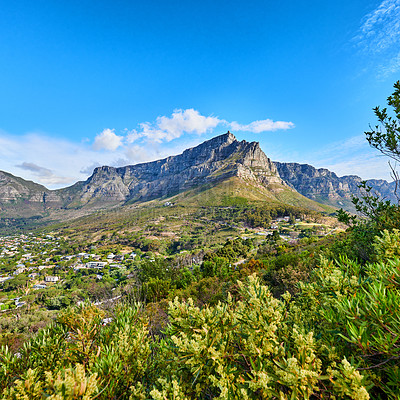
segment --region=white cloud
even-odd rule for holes
[[[115,130],[113,129],[104,129],[101,133],[96,136],[94,141],[93,148],[96,150],[102,150],[102,149],[110,151],[114,151],[119,147],[123,144],[122,143],[123,137],[115,134]]]
[[[171,117],[161,116],[157,118],[155,123],[149,123],[147,122],[139,124],[142,131],[138,134],[152,141],[160,143],[164,141],[168,142],[181,136],[186,133],[200,135],[209,132],[216,127],[225,122],[219,118],[210,116],[206,117],[201,115],[197,110],[191,109],[181,110],[183,109],[175,109]]]
[[[260,120],[251,122],[251,123],[246,125],[240,124],[234,121],[230,123],[231,129],[235,131],[245,131],[249,132],[258,133],[269,131],[284,130],[291,129],[295,127],[294,123],[290,122],[280,121],[274,121],[270,119],[266,119],[264,120]]]
[[[115,134],[115,129],[106,129],[96,136],[93,146],[95,150],[104,150],[114,151],[121,147],[127,148],[131,145],[136,143],[149,143],[152,145],[163,143],[167,143],[186,135],[194,135],[198,136],[212,132],[219,126],[236,131],[243,131],[255,133],[290,129],[295,127],[294,122],[278,121],[274,121],[270,119],[258,120],[252,122],[248,124],[241,124],[235,121],[231,122],[219,118],[214,116],[205,116],[200,114],[199,111],[192,109],[177,109],[169,116],[158,116],[154,122],[144,122],[138,124],[139,128],[130,130],[124,129],[120,135]]]
[[[133,143],[139,139],[143,137],[143,134],[138,132],[137,131],[136,129],[132,129],[132,130],[125,129],[123,132],[126,134],[125,139],[126,143],[130,144]]]
[[[152,156],[147,149],[142,146],[137,145],[133,145],[133,146],[128,147],[125,152],[126,157],[129,161],[131,163],[138,163],[151,160]]]
[[[378,7],[364,17],[359,33],[356,38],[358,41],[363,42],[372,52],[379,52],[386,49],[397,42],[398,42],[400,34],[400,0],[384,0]]]

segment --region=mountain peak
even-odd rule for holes
[[[202,145],[206,145],[206,144],[214,146],[228,145],[238,141],[237,140],[236,137],[229,131],[225,133],[210,139],[202,143]]]

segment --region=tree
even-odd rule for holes
[[[384,154],[396,161],[400,161],[400,81],[397,81],[394,85],[394,91],[392,95],[387,98],[388,105],[393,108],[394,117],[389,115],[386,107],[382,109],[378,106],[374,108],[374,112],[378,120],[379,124],[374,127],[374,130],[371,126],[371,131],[365,132],[367,140],[371,146],[377,149]]]
[[[386,229],[390,231],[396,228],[400,228],[400,198],[398,195],[399,204],[395,205],[389,201],[385,201],[372,192],[372,188],[364,181],[358,186],[365,194],[360,199],[353,196],[352,201],[357,211],[362,217],[361,219],[353,216],[341,209],[338,213],[338,220],[351,226],[350,245],[349,251],[344,252],[349,255],[352,252],[355,257],[363,261],[372,260],[374,252],[372,246],[373,238]],[[379,151],[395,161],[400,161],[400,80],[394,84],[394,92],[387,100],[389,106],[393,108],[393,116],[389,115],[387,107],[381,109],[378,105],[373,110],[378,120],[378,124],[368,132],[365,132],[368,143]],[[396,183],[395,193],[397,192],[399,177],[394,168],[389,162],[392,172],[392,176]]]
[[[23,288],[27,283],[29,279],[24,275],[23,274],[19,274],[18,276],[5,282],[4,281],[3,287],[4,291],[8,292],[9,291],[17,290]]]
[[[371,131],[365,132],[367,140],[371,146],[377,149],[381,152],[395,161],[400,163],[400,81],[398,80],[394,85],[394,91],[392,95],[387,98],[388,105],[393,109],[392,111],[394,115],[390,116],[386,107],[382,109],[378,106],[374,108],[374,112],[378,120],[379,124],[374,126],[374,130],[371,126]],[[398,187],[399,175],[389,161],[389,165],[392,172],[392,177],[396,183],[395,193],[400,204],[400,198],[397,194]]]

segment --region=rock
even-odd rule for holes
[[[364,194],[358,187],[363,179],[354,175],[339,177],[334,173],[324,168],[317,169],[308,164],[288,163],[274,162],[282,179],[286,181],[289,185],[304,196],[317,201],[335,205],[339,207],[346,205],[346,208],[353,210],[349,204],[353,195],[359,197]],[[395,182],[388,183],[386,180],[373,180],[367,180],[367,184],[373,188],[373,193],[376,193],[380,198],[396,202],[398,202],[394,194],[395,186]]]

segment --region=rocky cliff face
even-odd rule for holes
[[[282,179],[286,181],[290,186],[303,195],[311,199],[340,207],[347,206],[347,209],[353,195],[358,196],[363,195],[358,186],[362,181],[360,177],[354,175],[339,177],[334,173],[324,168],[317,169],[307,164],[286,163],[274,162]],[[373,188],[373,192],[376,192],[381,198],[395,202],[396,198],[394,194],[395,186],[395,182],[389,183],[384,180],[368,180],[367,184]]]
[[[205,142],[193,148],[188,149],[179,155],[152,162],[117,168],[111,167],[100,167],[95,169],[92,175],[83,185],[80,194],[78,194],[79,200],[83,204],[96,201],[115,202],[144,200],[169,196],[196,187],[203,184],[216,182],[234,176],[255,181],[267,186],[273,183],[281,185],[286,185],[280,178],[275,166],[269,158],[265,155],[256,142],[250,143],[244,141],[240,142],[236,140],[235,136],[228,132]]]
[[[32,182],[26,181],[21,178],[15,177],[7,172],[0,171],[0,202],[12,202],[17,201],[20,199],[31,200],[35,202],[42,201],[44,194],[49,191],[43,186],[36,184]]]
[[[39,184],[16,177],[6,172],[0,171],[0,215],[7,214],[5,215],[14,217],[23,216],[29,216],[47,212],[49,209],[61,207],[62,203],[62,199],[56,191],[52,191]]]

